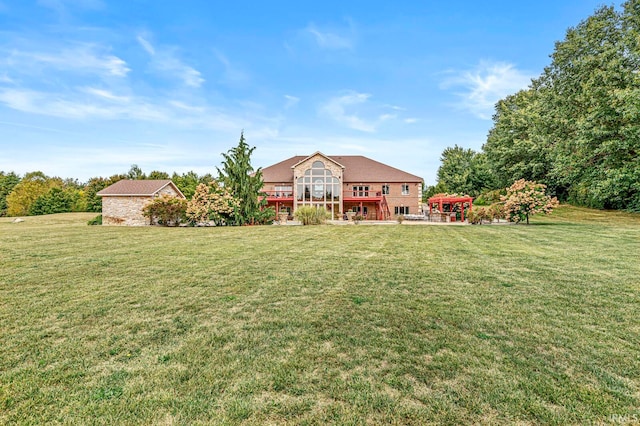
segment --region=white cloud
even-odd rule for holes
[[[354,32],[353,27],[351,24],[348,30],[341,30],[339,34],[336,30],[332,30],[326,29],[327,30],[319,29],[315,24],[311,23],[304,29],[308,34],[312,35],[314,39],[320,48],[336,50],[345,49],[352,49],[354,46]]]
[[[8,73],[3,73],[1,74],[0,75],[0,83],[6,83],[10,84],[15,82],[6,74]]]
[[[144,38],[140,35],[138,37],[137,35],[137,40],[148,54],[153,56],[154,54],[155,56],[155,50],[151,43]]]
[[[161,53],[158,53],[154,58],[153,63],[153,67],[159,71],[173,76],[181,80],[184,85],[196,88],[200,87],[205,81],[201,73],[197,70],[185,64],[168,52]]]
[[[406,108],[395,105],[385,105],[385,107],[389,108],[396,111],[406,111]]]
[[[21,72],[42,68],[53,69],[64,71],[83,73],[97,74],[103,77],[125,77],[130,70],[125,61],[120,58],[105,51],[97,46],[89,44],[81,44],[70,47],[61,49],[59,53],[27,52],[28,51],[11,50],[6,60],[9,66]]]
[[[41,6],[53,9],[58,11],[67,7],[76,7],[84,9],[95,10],[99,10],[104,9],[105,5],[102,0],[38,0],[38,4]]]
[[[445,80],[440,87],[444,89],[457,87],[465,90],[456,94],[460,99],[458,106],[483,119],[490,119],[493,113],[494,105],[501,99],[520,90],[525,88],[530,84],[532,75],[518,69],[512,64],[501,62],[482,62],[475,69],[456,73],[456,75]]]
[[[201,77],[201,73],[193,68],[185,66],[181,70],[180,68],[181,77],[185,85],[196,88],[201,86],[205,81],[205,79]]]
[[[355,113],[346,112],[352,106],[364,104],[370,98],[371,94],[353,92],[349,92],[348,94],[332,98],[328,102],[321,106],[321,112],[335,121],[353,129],[368,132],[373,132],[377,129],[375,123],[369,122],[361,118]]]
[[[154,47],[152,43],[147,39],[148,35],[138,35],[136,38],[138,42],[151,57],[151,67],[163,74],[179,79],[184,85],[195,88],[199,88],[205,81],[200,72],[192,67],[185,64],[177,57],[177,53],[175,48],[162,46],[158,48]]]
[[[161,121],[170,119],[171,114],[154,105],[140,101],[132,103],[114,105],[106,95],[110,92],[94,90],[92,94],[98,96],[99,100],[94,97],[87,99],[75,93],[71,94],[52,93],[21,89],[0,90],[0,102],[13,109],[24,112],[69,119],[77,119],[96,118],[107,119],[130,118],[150,121]],[[82,92],[88,92],[84,88]]]
[[[415,123],[419,120],[415,118],[407,118],[403,120],[405,122],[403,123],[411,124]]]
[[[300,100],[298,97],[290,95],[284,95],[284,97],[286,100],[285,109],[288,109],[298,104]]]
[[[201,113],[205,112],[205,109],[202,107],[194,106],[187,104],[184,102],[176,100],[170,100],[169,104],[179,109],[192,112]]]
[[[95,96],[99,98],[105,99],[116,102],[125,103],[130,102],[131,98],[127,96],[116,95],[111,92],[107,90],[97,88],[89,87],[85,87],[80,89],[86,93],[87,93]]]
[[[223,67],[224,68],[221,81],[225,83],[235,85],[244,83],[250,80],[249,75],[244,71],[239,68],[230,61],[227,56],[220,51],[214,48],[213,52],[216,57]]]
[[[57,92],[47,92],[28,89],[0,88],[0,103],[9,108],[21,112],[70,120],[117,120],[151,122],[159,125],[198,130],[208,129],[213,131],[238,132],[242,129],[251,128],[254,133],[260,132],[272,136],[278,133],[279,117],[267,116],[243,109],[239,110],[223,109],[209,104],[193,105],[184,100],[174,99],[166,101],[162,98],[157,100],[142,97],[117,95],[105,89],[89,87],[81,87],[77,91]]]
[[[386,123],[400,120],[397,112],[389,113],[389,108],[399,112],[405,109],[387,104],[376,103],[371,101],[371,95],[367,93],[359,93],[355,91],[347,91],[346,93],[339,96],[332,97],[326,102],[320,105],[319,111],[323,116],[328,117],[338,123],[352,129],[370,133],[376,132],[380,126]]]

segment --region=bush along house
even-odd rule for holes
[[[419,177],[363,156],[329,156],[317,152],[309,156],[295,156],[262,169],[264,185],[263,192],[267,194],[268,205],[275,207],[277,214],[286,212],[291,216],[299,206],[310,206],[326,208],[335,220],[351,215],[356,215],[369,220],[386,220],[398,215],[413,214],[418,213],[422,192],[423,179]]]

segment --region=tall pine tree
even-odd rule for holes
[[[251,164],[251,156],[255,148],[248,145],[245,140],[243,131],[241,133],[239,144],[235,147],[222,154],[224,158],[222,169],[217,168],[219,175],[219,179],[224,185],[226,190],[239,200],[240,204],[234,211],[233,220],[233,225],[240,225],[261,223],[263,221],[264,213],[262,209],[266,204],[266,199],[261,192],[263,185],[262,173],[261,168],[254,170]]]

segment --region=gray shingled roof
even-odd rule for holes
[[[419,177],[363,156],[355,156],[344,155],[340,156],[326,156],[344,166],[344,182],[349,183],[364,182],[362,183],[375,182],[385,183],[392,182],[421,182],[424,180]],[[263,179],[264,182],[278,183],[293,182],[293,171],[291,167],[309,157],[306,156],[295,156],[275,164],[262,169]]]
[[[152,196],[160,191],[168,185],[172,186],[180,195],[184,196],[171,180],[133,180],[123,179],[98,192],[97,196]]]

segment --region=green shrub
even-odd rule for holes
[[[331,214],[325,209],[321,207],[318,208],[310,206],[303,206],[296,209],[294,216],[298,220],[304,225],[315,225],[324,224]]]
[[[102,225],[102,216],[101,214],[92,219],[87,222],[88,225]]]
[[[488,206],[501,200],[501,196],[506,195],[506,189],[498,189],[494,190],[482,193],[482,194],[475,198],[473,203],[477,205]]]

